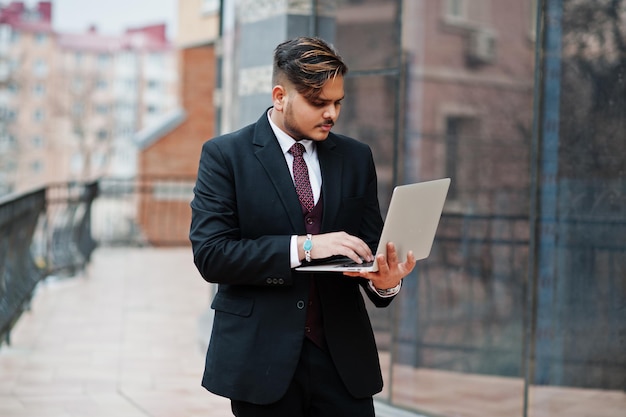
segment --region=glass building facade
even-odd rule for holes
[[[623,416],[626,409],[626,0],[223,0],[219,66],[218,123],[222,133],[255,121],[270,106],[272,49],[284,39],[301,35],[319,35],[335,45],[351,69],[346,79],[346,98],[335,130],[370,144],[376,159],[383,212],[395,185],[446,177],[453,180],[430,258],[419,263],[390,309],[371,310],[386,386],[376,398],[393,406],[431,416]]]

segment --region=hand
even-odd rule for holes
[[[371,280],[373,285],[379,289],[385,289],[392,288],[398,285],[403,278],[412,272],[416,264],[416,260],[412,251],[407,252],[407,261],[399,263],[397,252],[394,244],[390,241],[387,245],[387,256],[383,255],[378,255],[376,259],[377,260],[378,272],[345,272],[344,275],[355,277],[362,277]]]
[[[374,260],[373,255],[368,245],[361,239],[344,232],[334,232],[330,233],[313,235],[312,240],[311,259],[321,259],[336,255],[345,256],[358,263],[365,261],[370,262]],[[299,259],[304,259],[304,252],[302,248],[306,237],[299,235],[298,240]]]

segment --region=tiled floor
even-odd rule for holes
[[[24,314],[13,331],[11,345],[0,348],[0,416],[5,417],[205,417],[230,416],[228,400],[210,394],[199,385],[204,360],[198,336],[198,318],[208,305],[209,287],[199,276],[193,267],[190,249],[112,249],[100,248],[95,253],[94,259],[85,276],[48,283],[40,288],[34,300],[31,311]]]
[[[190,249],[120,248],[99,248],[86,274],[76,278],[46,282],[36,294],[31,311],[24,314],[12,333],[12,345],[0,347],[0,417],[222,417],[231,415],[228,400],[212,395],[199,385],[203,364],[206,322],[200,318],[206,315],[211,289],[199,276],[193,265]],[[396,366],[393,377],[379,397],[384,400],[392,390],[394,403],[411,408],[416,404],[424,411],[443,417],[521,417],[523,413],[523,384],[520,380]],[[626,417],[626,393],[551,387],[543,387],[530,390],[529,417]],[[388,373],[389,357],[383,352],[380,357],[384,375]],[[393,411],[377,413],[382,417],[408,415]],[[376,409],[389,411],[383,406]]]
[[[460,373],[398,365],[394,367],[393,381],[387,387],[383,394],[388,396],[390,385],[395,404],[410,408],[418,407],[420,411],[442,417],[523,417],[524,379]],[[540,386],[529,388],[528,417],[626,417],[626,392],[564,387]],[[381,359],[384,369],[388,368],[386,355],[382,354]]]

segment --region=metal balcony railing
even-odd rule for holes
[[[0,201],[0,335],[8,343],[11,328],[22,312],[27,309],[34,290],[40,280],[48,276],[57,275],[72,275],[85,267],[95,246],[95,242],[91,236],[90,227],[91,206],[97,194],[97,182],[90,183],[70,183],[54,184],[21,195],[4,197]]]
[[[412,276],[405,280],[401,294],[391,309],[371,309],[370,313],[381,351],[393,352],[393,362],[404,366],[514,377],[523,375],[528,360],[545,363],[559,363],[560,371],[569,378],[562,383],[607,388],[617,385],[614,369],[623,369],[623,358],[619,349],[623,326],[623,284],[626,222],[605,216],[578,218],[542,219],[541,228],[558,232],[558,244],[551,250],[558,261],[558,305],[553,307],[535,304],[537,300],[547,300],[556,290],[540,281],[529,281],[531,226],[528,217],[445,213],[442,218],[430,258],[419,264]],[[76,275],[89,263],[92,252],[97,246],[189,246],[190,204],[194,179],[187,177],[141,177],[124,179],[102,179],[96,182],[53,184],[33,192],[0,199],[0,335],[8,339],[12,325],[29,303],[38,282],[47,277]],[[557,312],[561,315],[553,330],[564,339],[556,361],[544,347],[554,345],[553,336],[537,329],[533,324],[552,317]],[[592,367],[599,376],[589,377]],[[577,334],[594,335],[580,339]]]
[[[137,178],[106,178],[86,183],[77,182],[57,183],[20,195],[10,195],[0,199],[0,337],[8,343],[11,328],[24,310],[28,308],[33,293],[39,281],[51,277],[65,277],[75,275],[84,269],[97,245],[120,246],[189,246],[188,233],[191,214],[189,206],[194,179],[185,177],[141,177]]]

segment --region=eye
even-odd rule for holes
[[[325,107],[330,104],[330,102],[324,101],[314,101],[310,103],[316,107],[321,108]],[[343,105],[341,101],[337,101],[332,104],[336,107]]]

